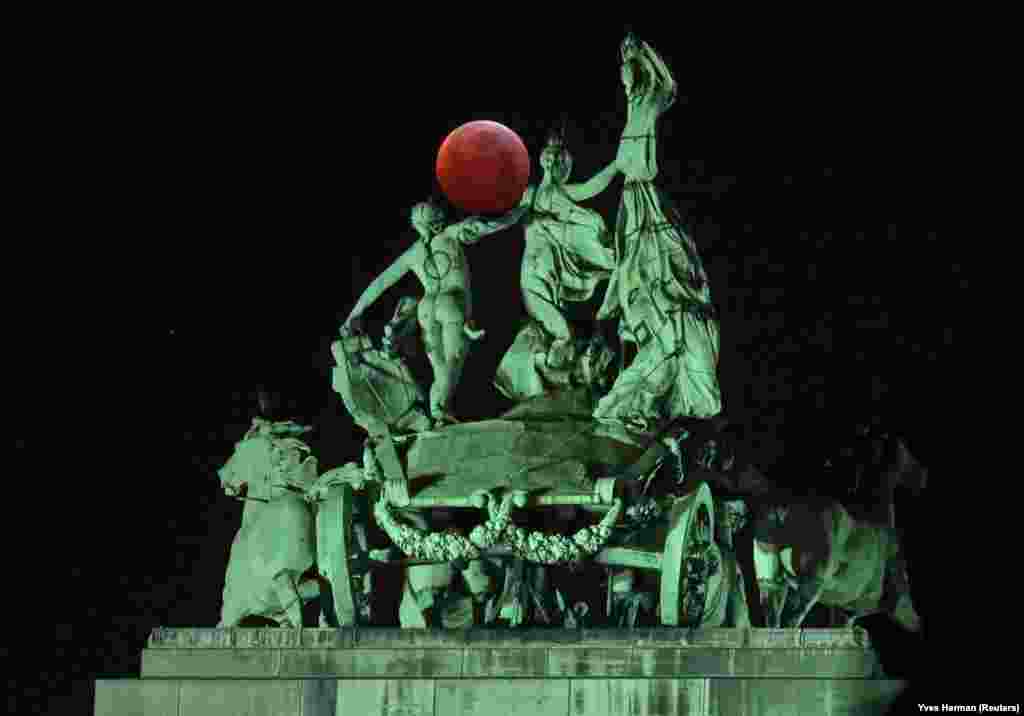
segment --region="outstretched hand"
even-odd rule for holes
[[[526,213],[529,208],[526,206],[515,206],[493,221],[514,223],[518,222]]]
[[[634,34],[629,33],[623,41],[622,46],[622,54],[624,60],[636,58],[651,60],[657,56],[652,47],[645,41],[638,39]]]

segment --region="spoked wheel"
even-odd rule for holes
[[[711,493],[707,483],[700,482],[693,491],[677,501],[669,512],[669,529],[665,544],[662,566],[659,614],[662,624],[670,626],[697,626],[701,618],[709,585],[707,578],[720,570],[714,556],[713,543],[715,511]]]
[[[349,564],[350,553],[354,545],[353,534],[352,511],[353,496],[351,486],[343,484],[331,488],[327,494],[326,499],[319,504],[316,520],[317,548],[317,560],[320,573],[330,584],[335,614],[340,627],[354,625],[356,621],[356,606],[353,593],[352,576]]]

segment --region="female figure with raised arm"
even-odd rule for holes
[[[615,420],[647,431],[678,417],[711,418],[722,411],[717,372],[720,339],[706,274],[692,238],[686,234],[679,213],[654,183],[658,171],[656,156],[656,128],[658,117],[676,101],[676,85],[666,65],[650,46],[628,35],[621,46],[622,78],[628,105],[626,124],[615,161],[626,178],[618,213],[615,240],[618,263],[597,318],[619,317],[622,339],[636,344],[637,356],[619,376],[608,395],[601,399],[594,413],[595,418]]]
[[[614,161],[584,183],[568,184],[573,162],[560,134],[552,134],[540,157],[543,174],[539,184],[528,187],[519,205],[530,209],[523,219],[526,245],[521,266],[520,279],[523,301],[531,322],[522,329],[499,366],[495,384],[506,396],[514,400],[524,400],[547,391],[552,385],[567,380],[577,356],[574,332],[565,315],[566,303],[590,300],[598,283],[610,277],[615,263],[605,222],[599,214],[576,203],[593,197],[606,189],[618,171]]]
[[[414,272],[426,293],[418,303],[417,316],[425,349],[434,374],[430,392],[430,410],[435,426],[456,422],[449,412],[449,405],[459,382],[470,341],[481,337],[483,333],[472,330],[472,298],[469,266],[462,246],[475,243],[485,236],[509,227],[517,221],[526,209],[518,207],[496,221],[475,216],[447,227],[443,208],[432,202],[421,202],[411,209],[411,223],[419,235],[419,239],[366,288],[346,321],[346,328],[383,294],[409,271]]]

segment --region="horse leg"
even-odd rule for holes
[[[225,608],[222,611],[221,618],[217,625],[217,628],[232,628],[237,627],[244,615],[240,614],[236,609],[229,610]]]
[[[318,577],[311,577],[299,583],[297,590],[301,598],[303,604],[319,598],[321,594],[321,588]]]
[[[277,575],[273,581],[274,590],[284,615],[280,623],[281,627],[302,628],[302,596],[294,578],[289,572],[285,571]]]
[[[241,621],[246,615],[235,597],[236,591],[229,588],[225,588],[222,602],[222,606],[220,620],[217,625],[217,628],[233,628],[238,626]]]
[[[318,575],[309,575],[299,582],[297,590],[300,596],[301,602],[300,607],[312,601],[316,601],[318,608],[318,623],[320,627],[327,626],[321,604],[324,591],[321,581],[322,577]]]

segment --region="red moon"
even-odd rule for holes
[[[453,204],[470,213],[503,213],[514,207],[522,197],[527,187],[530,173],[530,160],[525,144],[514,131],[497,122],[481,120],[467,123],[452,131],[440,146],[436,163],[436,175],[445,194]]]

